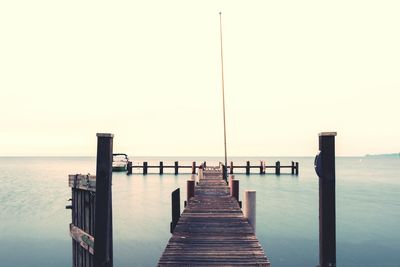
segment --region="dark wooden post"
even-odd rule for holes
[[[277,161],[275,167],[275,173],[276,175],[280,175],[280,161]]]
[[[232,196],[238,201],[239,201],[239,180],[232,180],[231,195]]]
[[[291,161],[291,174],[294,175],[295,170],[295,166],[294,161]]]
[[[196,174],[196,163],[194,160],[192,163],[192,174]]]
[[[260,174],[263,174],[263,163],[264,162],[260,161]]]
[[[299,162],[294,163],[296,164],[295,170],[295,174],[298,175],[299,175]]]
[[[247,161],[246,164],[246,175],[249,175],[250,173],[250,161]]]
[[[97,147],[96,184],[95,215],[95,229],[94,236],[95,240],[94,245],[94,266],[99,267],[113,267],[113,245],[112,222],[112,189],[111,191],[112,177],[113,139],[113,134],[103,133],[97,133],[98,142]]]
[[[130,175],[132,174],[132,161],[128,161],[127,168],[127,174]]]
[[[173,191],[171,195],[172,207],[172,220],[170,226],[170,233],[173,233],[174,230],[180,217],[180,190],[179,188],[174,191]]]
[[[175,161],[175,166],[174,164],[175,171],[175,175],[179,174],[178,173],[179,165],[178,161]]]
[[[189,202],[190,198],[193,197],[194,197],[195,181],[193,180],[188,180],[187,183],[187,202]]]
[[[159,172],[161,176],[163,173],[163,163],[164,162],[160,161],[160,169]]]
[[[204,168],[206,168],[206,162],[205,160],[203,164]]]
[[[228,175],[227,170],[227,166],[226,166],[223,164],[222,163],[223,178],[228,184],[228,179],[227,181]]]
[[[230,174],[233,174],[233,161],[231,161],[230,164]]]
[[[143,162],[143,174],[146,175],[147,175],[148,171],[148,162]]]
[[[336,132],[324,132],[319,134],[319,147],[320,153],[316,158],[316,171],[319,177],[319,225],[320,229],[319,234],[320,267],[336,267],[336,225],[335,202],[335,140]]]

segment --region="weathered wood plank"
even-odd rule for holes
[[[71,222],[70,227],[70,234],[73,239],[80,244],[83,248],[87,250],[93,255],[94,255],[94,237],[85,232],[84,231],[73,224]]]
[[[96,192],[96,176],[88,174],[87,175],[79,174],[68,175],[68,181],[69,187],[79,189]]]
[[[208,167],[204,169],[203,177],[195,188],[195,194],[189,201],[179,220],[162,256],[159,261],[158,266],[187,266],[191,265],[212,266],[271,266],[261,246],[254,233],[253,229],[244,217],[242,212],[236,199],[230,196],[230,191],[226,183],[222,178],[222,171],[217,167]]]

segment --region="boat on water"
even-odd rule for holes
[[[113,154],[112,171],[117,171],[115,172],[122,171],[127,171],[127,167],[129,159],[128,160],[128,155],[123,153],[115,153],[117,154]]]

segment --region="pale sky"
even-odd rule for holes
[[[228,151],[229,156],[310,156],[316,153],[318,146],[318,133],[322,131],[337,131],[337,155],[349,156],[400,151],[399,99],[400,95],[400,1],[335,1],[175,1],[45,1],[0,1],[0,156],[75,156],[96,155],[96,132],[114,132],[114,152],[128,152],[131,156],[223,156],[223,143],[219,24],[218,12],[222,12],[223,30]]]

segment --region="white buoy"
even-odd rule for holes
[[[254,190],[246,190],[244,194],[244,208],[243,213],[244,211],[244,217],[248,219],[249,224],[253,227],[255,233],[256,229],[256,191]]]

